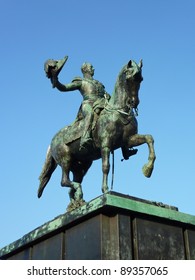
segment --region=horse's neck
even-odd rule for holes
[[[117,79],[117,81],[115,85],[114,91],[109,101],[109,105],[115,108],[124,108],[126,106],[127,102],[127,94],[124,84],[121,83],[119,79]]]

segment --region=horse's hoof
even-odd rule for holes
[[[79,200],[75,200],[70,202],[66,210],[68,212],[69,212],[78,208],[86,204],[85,200],[81,199]]]
[[[149,166],[146,164],[145,164],[142,169],[142,171],[145,177],[150,178],[152,174],[153,170],[153,167]]]
[[[107,187],[103,188],[102,189],[102,193],[105,194],[109,192],[109,188]]]

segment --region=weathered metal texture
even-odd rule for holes
[[[130,228],[130,219],[128,216],[120,215],[116,215],[112,217],[100,214],[92,218],[67,230],[65,237],[65,259],[92,259],[96,260],[101,259],[132,259],[132,254]]]
[[[23,250],[8,257],[4,256],[6,257],[2,256],[2,259],[17,260],[30,260],[31,258],[31,250],[32,248],[30,247],[26,249],[23,249]]]
[[[134,235],[133,239],[134,241],[134,245],[135,259],[167,260],[172,259],[177,260],[181,260],[185,259],[185,251],[182,228],[175,226],[147,220],[136,218],[134,221]]]
[[[24,259],[42,260],[77,259],[92,259],[96,260],[101,259],[171,259],[195,259],[195,216],[186,214],[176,211],[175,207],[153,202],[122,195],[114,192],[110,192],[95,199],[83,206],[71,212],[59,216],[27,234],[20,239],[5,247],[0,250],[0,259],[10,259],[14,260]]]
[[[109,192],[108,181],[110,155],[116,149],[121,148],[124,159],[127,160],[131,156],[136,154],[137,150],[133,148],[147,143],[149,155],[147,163],[142,168],[143,173],[146,177],[150,177],[153,171],[155,159],[154,140],[151,134],[142,135],[138,133],[138,126],[136,117],[138,112],[139,98],[139,89],[143,79],[142,74],[142,60],[138,64],[132,60],[123,66],[119,73],[111,96],[106,92],[103,84],[93,78],[94,74],[94,67],[89,63],[84,63],[81,68],[84,77],[75,77],[70,84],[62,84],[58,79],[58,74],[67,59],[67,56],[62,60],[56,61],[48,60],[45,65],[46,76],[51,79],[52,85],[57,88],[60,92],[66,92],[79,90],[83,98],[77,117],[74,123],[61,129],[52,139],[47,151],[46,158],[42,171],[39,177],[40,181],[38,192],[39,199],[58,164],[62,170],[61,186],[71,188],[69,194],[70,202],[66,210],[71,211],[84,204],[82,186],[82,182],[93,161],[102,158],[102,192],[105,193]],[[73,177],[72,182],[69,175],[71,171]]]
[[[67,230],[65,236],[65,259],[73,260],[78,259],[82,260],[83,259],[101,259],[101,240],[100,215],[93,217],[90,219],[72,227]]]
[[[64,236],[63,232],[62,232],[44,240],[36,244],[32,247],[31,259],[34,260],[59,260],[63,258],[63,250],[64,245],[63,238],[64,240],[63,234]]]
[[[186,230],[185,233],[186,249],[187,260],[188,259],[195,260],[195,229],[193,230]]]

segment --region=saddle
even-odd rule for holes
[[[65,144],[69,144],[78,139],[82,137],[83,133],[84,122],[85,120],[82,113],[81,106],[80,106],[75,120],[71,125],[67,126],[60,131],[65,130],[66,130],[66,133],[64,134],[64,138],[63,140]],[[105,98],[100,98],[95,101],[93,105],[94,116],[92,126],[91,124],[91,129],[94,130],[96,124],[100,114],[103,109],[104,109],[106,100]]]

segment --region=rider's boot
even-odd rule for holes
[[[122,152],[124,159],[122,160],[128,160],[130,156],[132,156],[136,154],[138,150],[139,149],[131,149],[124,147],[122,148]]]
[[[90,132],[88,132],[84,134],[81,138],[80,145],[80,149],[79,147],[80,150],[85,149],[87,149],[92,142],[92,139],[90,135]]]

